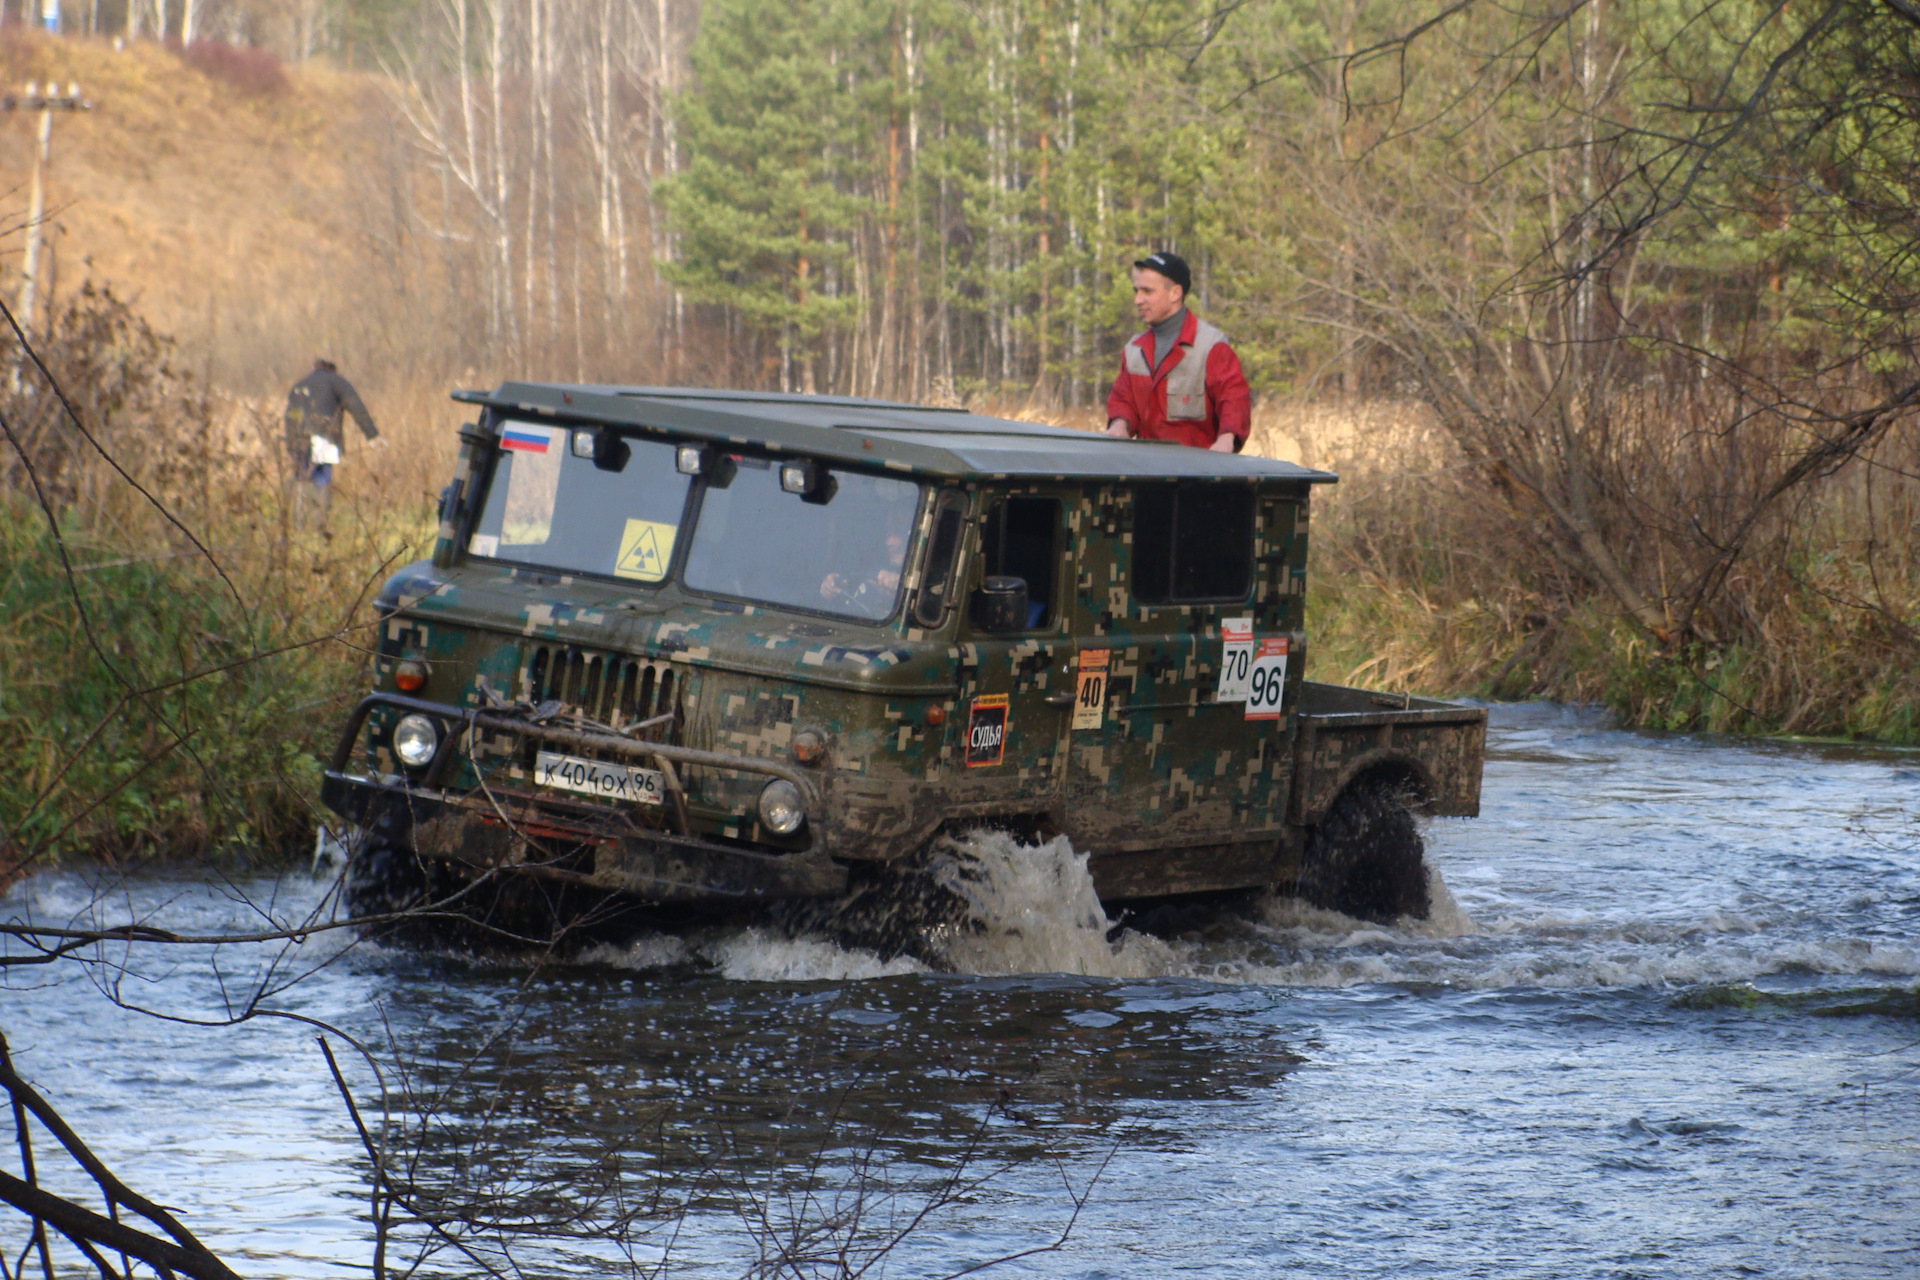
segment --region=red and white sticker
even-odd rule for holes
[[[1287,637],[1268,637],[1261,640],[1251,662],[1248,681],[1249,687],[1245,709],[1245,720],[1278,720],[1282,714],[1282,701],[1286,677],[1288,642]]]
[[[1252,617],[1225,619],[1221,621],[1223,649],[1216,703],[1245,702],[1249,697],[1251,669],[1254,653],[1254,631]]]
[[[995,766],[1002,764],[1009,719],[1009,699],[1007,693],[975,697],[970,706],[965,762],[968,768]]]
[[[1111,649],[1090,649],[1079,652],[1077,663],[1076,695],[1071,725],[1071,730],[1088,730],[1100,728],[1103,723]]]

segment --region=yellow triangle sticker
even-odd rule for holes
[[[677,530],[674,524],[629,518],[625,525],[613,574],[618,577],[646,581],[658,581],[665,578]]]

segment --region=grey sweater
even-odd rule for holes
[[[1156,374],[1175,348],[1178,338],[1187,318],[1188,312],[1184,305],[1178,312],[1162,321],[1150,326],[1154,341],[1154,370]]]

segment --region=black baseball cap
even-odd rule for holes
[[[1166,251],[1157,251],[1144,258],[1133,262],[1135,268],[1154,271],[1181,287],[1184,292],[1191,292],[1191,271],[1186,261],[1180,255]]]

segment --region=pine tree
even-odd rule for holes
[[[801,0],[774,6],[754,0],[720,0],[706,9],[691,60],[699,88],[679,100],[679,119],[689,158],[685,171],[663,185],[663,201],[680,234],[681,261],[666,265],[669,279],[695,301],[732,307],[750,327],[777,341],[782,387],[815,390],[817,340],[853,324],[861,301],[847,283],[855,231],[876,209],[858,180],[872,161],[859,90],[882,74],[870,65],[873,52],[886,48],[884,24],[871,31],[879,6],[836,0]]]

